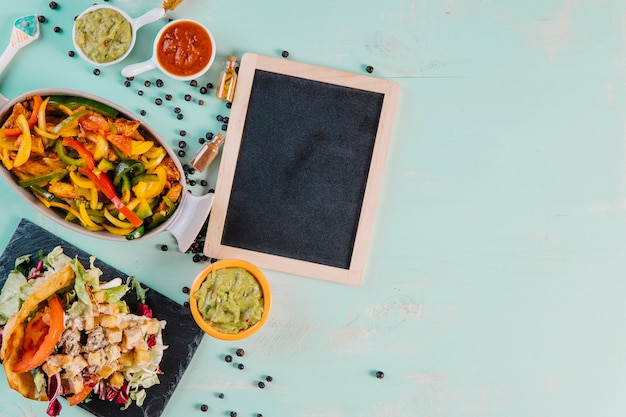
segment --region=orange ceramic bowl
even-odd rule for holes
[[[249,337],[258,331],[265,323],[269,316],[272,300],[270,285],[261,270],[251,263],[242,260],[234,259],[225,259],[213,263],[203,270],[196,278],[190,290],[190,306],[193,317],[199,327],[212,337],[223,340],[240,340]],[[238,267],[248,271],[257,281],[260,285],[263,295],[264,310],[260,320],[251,326],[234,334],[224,333],[212,326],[210,322],[206,321],[198,309],[197,302],[195,298],[195,294],[205,280],[209,273],[215,270]]]

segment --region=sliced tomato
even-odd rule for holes
[[[48,309],[39,310],[26,326],[24,339],[22,345],[24,353],[20,361],[13,366],[13,372],[18,373],[29,371],[43,364],[53,351],[64,329],[64,311],[60,300],[56,295],[48,301]]]

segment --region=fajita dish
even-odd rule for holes
[[[58,246],[46,255],[40,253],[35,266],[24,268],[31,263],[29,254],[18,258],[0,293],[0,330],[1,342],[0,355],[9,387],[29,399],[48,402],[47,415],[58,416],[62,407],[57,397],[65,397],[70,406],[94,399],[116,402],[123,410],[134,404],[141,406],[147,395],[145,389],[159,383],[160,364],[165,348],[161,337],[166,322],[152,317],[152,310],[145,303],[145,291],[133,276],[125,282],[120,277],[103,277],[100,269],[94,266],[95,257],[91,257],[89,266],[85,267],[79,261],[64,254],[62,247]],[[139,301],[138,310],[132,313],[123,298],[132,287],[135,291]]]

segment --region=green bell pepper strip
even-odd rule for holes
[[[56,125],[50,133],[56,135],[63,131],[65,128],[69,127],[72,123],[76,122],[79,118],[87,113],[87,110],[81,110],[76,112],[62,120],[59,124]]]
[[[80,158],[73,158],[66,154],[64,147],[61,140],[57,140],[55,145],[55,149],[58,156],[61,161],[67,165],[77,166],[80,167],[85,166],[86,162]]]
[[[66,202],[58,198],[53,194],[44,188],[37,185],[32,185],[28,187],[33,191],[33,192],[38,194],[45,199],[52,202],[60,203],[65,204]]]
[[[176,207],[172,200],[168,197],[164,195],[163,200],[167,206],[167,210],[163,211],[159,211],[152,216],[152,221],[148,225],[148,229],[154,228],[169,218],[173,214]],[[157,200],[159,199],[154,199]]]
[[[138,227],[130,233],[125,236],[127,240],[132,240],[137,239],[141,237],[145,234],[145,227],[142,223],[142,225]]]
[[[139,161],[132,159],[124,159],[119,162],[116,166],[114,172],[114,176],[113,185],[118,186],[120,182],[124,176],[131,178],[141,173],[145,170],[144,164]]]
[[[159,181],[159,178],[157,174],[139,174],[141,175],[137,175],[132,178],[132,184],[133,186],[142,181]]]
[[[63,105],[73,110],[84,106],[86,109],[91,110],[108,117],[115,117],[120,113],[115,109],[102,103],[86,98],[81,97],[59,96],[50,96],[48,104],[53,107],[58,107]]]
[[[18,184],[20,187],[27,188],[40,183],[47,182],[53,180],[62,178],[67,175],[68,171],[65,169],[60,169],[41,176],[31,178],[18,181]]]

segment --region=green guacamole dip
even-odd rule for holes
[[[125,54],[131,45],[132,37],[132,31],[130,23],[116,10],[109,8],[100,8],[87,13],[76,20],[75,25],[75,42],[87,58],[99,63],[104,63],[113,61]]]
[[[244,268],[231,267],[211,271],[194,296],[198,306],[199,311],[207,322],[222,333],[235,334],[251,326],[260,320],[264,310],[263,296],[261,288],[256,279]]]

